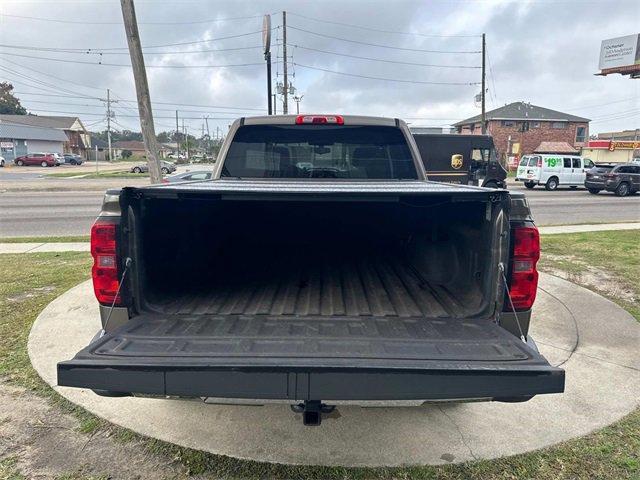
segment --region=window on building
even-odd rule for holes
[[[581,143],[586,141],[586,127],[582,126],[578,126],[576,130],[576,137],[575,139],[576,143]]]
[[[531,122],[530,123],[530,127],[533,128],[540,128],[540,122],[538,121],[533,121]]]
[[[503,120],[501,123],[503,127],[514,127],[516,124],[516,122],[511,120]]]
[[[551,126],[555,129],[562,129],[566,128],[566,122],[552,122]]]

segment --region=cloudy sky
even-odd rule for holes
[[[298,95],[303,95],[300,112],[328,112],[380,115],[404,118],[413,125],[444,126],[481,112],[473,97],[480,92],[481,33],[486,32],[488,57],[487,82],[487,109],[491,109],[513,101],[525,101],[592,119],[591,133],[640,127],[640,81],[617,75],[596,77],[600,44],[603,39],[637,33],[640,29],[640,2],[547,0],[529,1],[355,1],[343,0],[289,1],[135,0],[154,110],[157,131],[175,129],[175,109],[191,131],[200,134],[204,116],[209,116],[209,129],[225,129],[234,117],[266,113],[266,70],[261,48],[262,15],[272,13],[273,80],[282,81],[282,10],[287,10],[289,71]],[[119,0],[0,0],[0,79],[12,82],[23,105],[35,114],[78,114],[91,129],[104,129],[106,89],[112,89],[116,127],[139,130],[133,82]],[[295,112],[295,102],[290,98],[290,112]],[[281,97],[276,110],[282,111]]]

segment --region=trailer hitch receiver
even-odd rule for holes
[[[336,409],[334,405],[327,405],[318,400],[307,400],[302,403],[289,406],[294,413],[302,413],[303,425],[308,426],[317,426],[321,424],[322,418],[322,414],[327,414],[332,412]]]

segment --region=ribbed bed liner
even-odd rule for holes
[[[161,296],[162,300],[153,304],[153,308],[169,314],[291,315],[296,317],[317,316],[348,316],[456,318],[474,311],[481,303],[481,294],[477,286],[454,289],[448,286],[431,283],[401,256],[385,257],[380,255],[353,260],[337,259],[305,264],[304,260],[290,258],[288,263],[283,259],[264,265],[261,272],[250,268],[234,267],[234,272],[228,272],[223,281],[218,280],[205,288],[190,288],[187,293],[181,294],[177,285],[176,289]]]

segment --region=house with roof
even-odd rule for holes
[[[6,162],[11,162],[16,157],[28,154],[41,152],[54,153],[63,153],[65,144],[68,138],[64,131],[58,129],[11,123],[0,120],[0,155],[4,157]]]
[[[587,144],[589,137],[589,119],[523,102],[513,102],[502,107],[486,112],[486,125],[487,133],[493,136],[496,149],[503,158],[518,157],[536,152],[543,153],[579,153],[580,149]],[[480,114],[453,124],[459,134],[482,134],[482,120]]]
[[[64,142],[62,153],[73,153],[78,154],[86,158],[86,151],[91,149],[91,140],[90,135],[78,117],[68,116],[25,115],[18,115],[0,114],[0,121],[20,125],[41,128],[46,128],[55,129],[63,132],[68,139]]]
[[[131,140],[124,141],[118,141],[112,144],[112,149],[114,150],[114,154],[115,158],[122,157],[122,152],[126,150],[130,151],[134,155],[143,157],[146,156],[146,150],[145,145],[143,141]],[[171,152],[171,149],[167,148],[164,144],[159,144],[159,153],[161,158],[166,158],[167,154]]]

